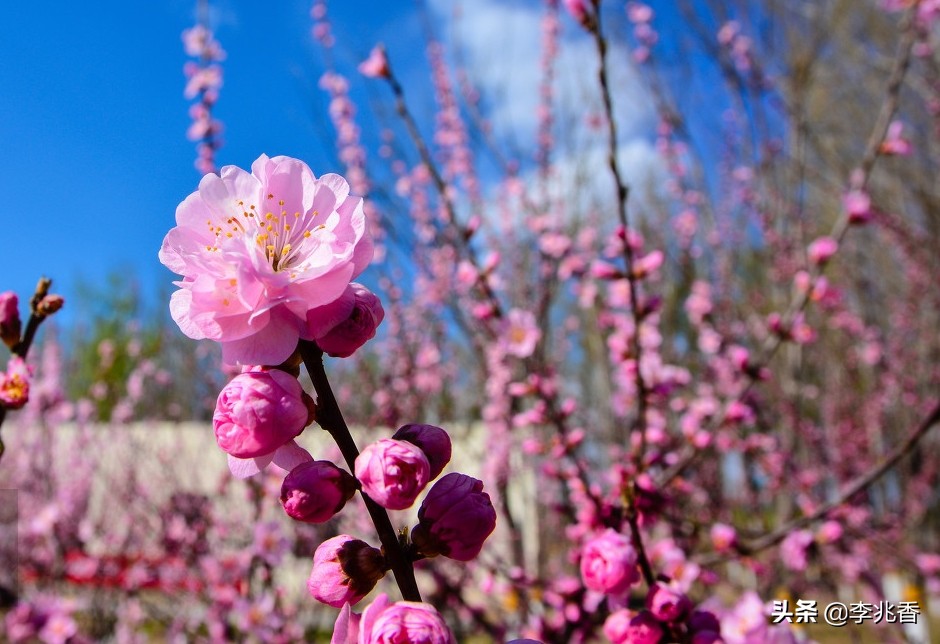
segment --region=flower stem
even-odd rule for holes
[[[299,345],[300,352],[317,394],[317,423],[333,437],[351,471],[355,470],[355,461],[359,451],[340,410],[328,380],[323,363],[323,352],[313,342],[302,340]],[[366,494],[360,491],[365,504],[380,539],[386,559],[393,573],[404,600],[422,602],[415,577],[412,564],[403,549],[386,511]]]

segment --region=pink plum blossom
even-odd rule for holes
[[[647,596],[646,607],[654,617],[664,622],[674,622],[683,618],[692,607],[690,600],[680,591],[670,585],[657,582],[651,587]]]
[[[12,355],[8,362],[6,372],[0,373],[0,405],[9,409],[19,409],[26,405],[29,399],[31,370],[23,359],[17,355]]]
[[[222,450],[235,457],[243,459],[257,457],[272,453],[301,433],[311,419],[310,407],[305,400],[306,395],[295,377],[281,370],[257,368],[237,376],[225,386],[219,395],[213,418],[213,425],[217,442]]]
[[[461,473],[449,473],[433,485],[418,511],[419,524],[412,530],[412,539],[420,552],[427,556],[443,555],[459,561],[470,561],[478,555],[485,541],[496,527],[496,513],[488,494],[483,491],[483,482]]]
[[[589,539],[582,549],[580,567],[582,580],[588,589],[611,595],[621,595],[627,592],[632,585],[639,581],[640,575],[637,563],[637,554],[630,542],[629,538],[609,528],[606,531]]]
[[[834,238],[827,236],[823,236],[810,243],[807,249],[807,254],[810,262],[817,265],[823,265],[838,251],[838,243]]]
[[[280,365],[294,352],[299,339],[316,339],[350,316],[356,295],[349,287],[350,281],[364,270],[372,258],[373,247],[360,198],[350,196],[347,181],[333,173],[316,178],[306,164],[295,158],[260,156],[249,173],[232,165],[222,168],[220,175],[206,174],[195,191],[181,203],[176,212],[177,226],[168,233],[158,254],[162,263],[183,277],[171,298],[170,313],[185,335],[195,339],[209,338],[221,343],[226,363]]]
[[[364,76],[371,78],[384,78],[390,76],[390,69],[383,44],[377,44],[370,52],[368,58],[358,65],[358,71]]]
[[[880,150],[882,154],[889,155],[906,156],[912,153],[913,147],[910,141],[903,136],[904,124],[900,121],[893,121],[888,128],[885,139],[880,146]]]
[[[456,640],[439,613],[434,607],[426,603],[403,601],[390,604],[387,596],[383,592],[365,610],[359,624],[359,644],[456,644]]]
[[[330,356],[344,358],[349,356],[375,336],[377,328],[384,318],[384,310],[378,297],[362,285],[352,282],[350,289],[354,298],[352,310],[347,317],[322,336],[317,339],[318,346]]]
[[[355,604],[368,594],[379,580],[384,576],[386,568],[384,558],[381,552],[362,541],[345,534],[341,534],[325,541],[315,550],[313,567],[307,585],[310,594],[319,601],[338,609],[345,604]]]
[[[635,614],[626,609],[621,609],[612,613],[604,623],[603,632],[612,644],[657,644],[664,634],[662,626],[650,612],[645,610]]]
[[[291,518],[308,523],[322,523],[333,517],[355,493],[357,487],[355,479],[348,473],[329,461],[317,460],[302,463],[290,471],[284,480],[281,488],[280,499],[285,511]]]
[[[414,444],[405,441],[390,439],[383,439],[366,447],[355,460],[355,473],[362,485],[363,492],[383,507],[388,509],[401,510],[409,508],[430,480],[430,466],[427,458],[422,450]]]
[[[843,196],[843,206],[847,214],[850,223],[860,224],[869,221],[872,215],[872,208],[871,199],[868,193],[860,189],[855,189],[850,191]]]
[[[507,353],[521,358],[525,358],[531,355],[541,337],[541,330],[537,327],[534,314],[528,311],[517,309],[513,309],[508,313],[503,333],[503,342]]]

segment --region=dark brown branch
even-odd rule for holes
[[[317,423],[333,437],[351,471],[355,471],[355,461],[359,451],[343,417],[331,388],[324,368],[322,351],[312,341],[301,341],[299,346],[300,352],[317,394]],[[400,543],[398,537],[386,511],[366,494],[360,491],[365,504],[380,539],[385,556],[404,599],[408,601],[422,602],[411,562]]]

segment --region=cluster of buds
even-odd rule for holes
[[[60,310],[65,302],[62,296],[48,293],[49,280],[42,279],[31,302],[31,316],[25,335],[19,312],[19,303],[17,295],[11,291],[0,293],[0,339],[13,353],[7,364],[6,370],[0,373],[0,409],[8,409],[12,410],[21,408],[28,402],[29,396],[31,369],[24,360],[35,329],[42,320]]]
[[[305,523],[325,523],[341,511],[357,490],[385,509],[404,510],[412,507],[428,485],[442,474],[451,457],[452,443],[446,431],[433,425],[411,424],[401,427],[393,435],[370,444],[355,458],[353,475],[330,461],[316,460],[294,440],[317,418],[317,406],[299,383],[297,355],[278,367],[247,366],[224,387],[218,398],[212,421],[217,444],[228,455],[231,472],[242,479],[258,472],[271,462],[288,471],[281,488],[280,501],[287,515]],[[475,558],[496,525],[496,512],[480,481],[464,474],[448,473],[432,485],[418,511],[418,524],[412,529],[412,541],[404,545],[404,555],[412,561],[442,555],[462,562]],[[327,540],[316,549],[307,589],[316,600],[337,608],[358,603],[391,568],[383,551],[345,533]],[[335,357],[348,357],[374,336],[385,314],[379,299],[366,288],[353,283],[353,301],[343,320],[337,320],[314,341],[323,352]],[[404,602],[388,607],[375,620],[375,633],[397,628],[411,628],[411,613],[439,623],[443,643],[452,641],[452,635],[434,609],[424,603]]]
[[[355,478],[330,463],[315,460],[316,468],[304,463],[285,478],[281,499],[288,514],[295,518],[299,500],[311,499],[311,505],[319,520],[327,520],[340,510],[358,487],[370,498],[386,509],[404,510],[412,506],[429,481],[441,474],[451,457],[451,440],[443,429],[430,425],[411,424],[401,427],[391,438],[379,440],[365,448],[355,462]],[[485,541],[495,528],[497,514],[481,481],[461,473],[449,473],[438,480],[430,489],[418,511],[418,523],[411,531],[412,540],[405,551],[414,560],[442,555],[458,561],[470,561],[478,555]],[[335,607],[358,603],[390,569],[381,551],[350,535],[340,535],[323,543],[317,550],[307,588],[315,599]]]

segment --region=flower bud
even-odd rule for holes
[[[280,497],[281,502],[287,514],[293,519],[309,523],[321,523],[327,521],[342,509],[346,503],[355,493],[357,486],[355,478],[329,461],[318,460],[305,462],[292,469],[283,481]]]
[[[308,591],[316,600],[338,609],[347,603],[351,605],[356,603],[369,593],[387,569],[383,555],[379,550],[358,539],[343,534],[324,541],[315,551],[313,568],[307,583]]]
[[[691,602],[684,594],[667,584],[659,583],[654,583],[647,596],[646,605],[647,609],[658,619],[665,622],[674,622],[680,620],[691,608]]]
[[[29,401],[30,369],[21,357],[14,355],[9,358],[6,373],[0,373],[0,405],[8,409],[20,409]]]
[[[815,265],[823,265],[838,251],[838,242],[834,238],[827,236],[823,236],[810,243],[807,249],[808,260]]]
[[[430,466],[427,458],[421,449],[409,442],[391,439],[383,439],[366,447],[355,460],[355,474],[361,483],[363,491],[378,504],[387,509],[402,510],[410,507],[430,480]]]
[[[396,440],[406,441],[415,445],[421,449],[427,458],[430,466],[429,480],[436,479],[450,460],[452,453],[451,441],[446,431],[436,426],[421,424],[408,424],[398,429],[392,437]]]
[[[378,43],[371,51],[367,59],[362,62],[358,67],[358,71],[364,76],[370,78],[386,78],[390,76],[390,71],[384,47],[384,46]]]
[[[489,497],[483,490],[483,482],[463,474],[451,473],[446,475],[433,485],[418,511],[419,524],[412,530],[412,540],[420,553],[430,557],[440,554],[459,561],[470,561],[478,555],[487,537],[494,531],[496,523],[496,513]]]
[[[351,282],[350,287],[353,291],[355,299],[353,310],[347,319],[335,326],[324,335],[316,340],[319,347],[330,356],[343,358],[348,357],[369,340],[375,336],[376,330],[384,318],[384,310],[378,297],[362,285]]]
[[[64,299],[61,295],[53,294],[48,294],[43,297],[36,306],[37,313],[43,316],[46,316],[54,314],[62,308],[64,304]]]
[[[456,644],[456,640],[439,613],[434,607],[426,603],[402,601],[390,605],[386,595],[382,594],[364,611],[360,623],[359,644],[382,644],[388,642],[394,642],[400,644]]]
[[[11,291],[0,293],[0,339],[11,349],[20,341],[21,327],[21,322],[18,310],[18,298],[16,294]]]
[[[222,450],[235,457],[244,459],[270,454],[302,432],[310,418],[309,407],[305,400],[305,394],[296,378],[282,371],[274,369],[255,368],[251,371],[238,375],[225,386],[219,396],[213,418],[213,425],[217,442]]]
[[[591,538],[582,549],[580,568],[582,579],[588,589],[607,594],[618,595],[626,593],[632,585],[639,581],[640,575],[637,565],[637,554],[627,537],[611,529]]]

